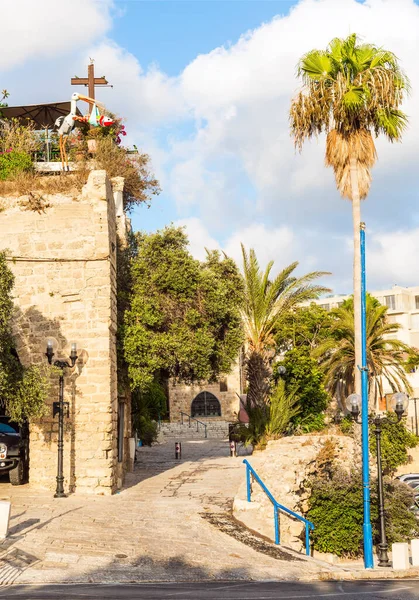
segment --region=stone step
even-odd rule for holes
[[[198,424],[198,429],[195,423],[192,422],[190,427],[187,423],[171,422],[173,423],[162,423],[159,430],[159,440],[172,439],[176,438],[181,439],[189,438],[192,439],[200,439],[205,438],[205,429],[202,424]],[[206,429],[206,437],[213,439],[223,439],[228,437],[228,429],[229,423],[223,421],[221,422],[208,422]]]

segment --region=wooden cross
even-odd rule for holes
[[[102,85],[108,85],[108,82],[105,77],[95,78],[94,73],[94,66],[93,61],[88,65],[88,78],[81,78],[77,77],[71,78],[71,85],[83,85],[88,87],[88,97],[95,99],[95,87]]]

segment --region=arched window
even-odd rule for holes
[[[206,417],[221,416],[221,407],[220,403],[214,394],[204,391],[198,394],[192,402],[191,407],[191,417]]]

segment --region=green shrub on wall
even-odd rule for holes
[[[408,430],[405,426],[403,421],[398,422],[384,421],[381,425],[382,432],[381,435],[381,452],[383,472],[386,474],[393,474],[399,466],[403,465],[408,463],[408,449],[416,447],[419,442],[419,438]],[[376,456],[376,438],[374,432],[374,425],[372,425],[370,432],[370,448],[372,456]]]
[[[16,177],[19,173],[31,171],[33,166],[32,160],[30,156],[23,152],[7,151],[0,154],[0,180],[7,180]]]
[[[317,551],[336,554],[338,556],[356,557],[362,555],[363,537],[362,526],[363,516],[362,480],[360,472],[348,474],[340,470],[336,470],[330,479],[319,478],[312,483],[312,493],[309,501],[310,505],[307,517],[316,525],[312,536],[314,547]],[[414,495],[412,490],[406,485],[396,480],[385,480],[385,486],[386,531],[389,545],[395,542],[407,541],[419,535],[419,524],[410,508],[413,504]],[[374,545],[379,542],[378,531],[377,486],[376,480],[371,481],[371,518],[373,526]]]

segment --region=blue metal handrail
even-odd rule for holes
[[[310,556],[310,530],[314,530],[314,524],[300,515],[277,502],[271,493],[248,461],[244,458],[243,462],[246,466],[247,501],[251,503],[251,495],[252,491],[251,484],[251,477],[253,477],[259,484],[274,506],[275,545],[280,545],[278,509],[305,524],[305,539],[306,555]]]
[[[197,431],[199,431],[199,424],[203,426],[204,428],[205,434],[205,438],[207,438],[207,425],[201,421],[181,411],[180,413],[181,417],[181,423],[183,426],[183,418],[184,416],[188,417],[189,428],[190,426],[191,428],[191,420],[196,421],[197,425]]]

